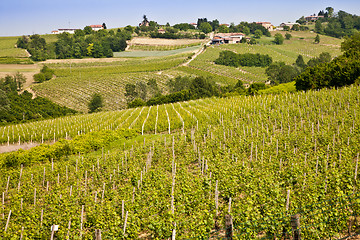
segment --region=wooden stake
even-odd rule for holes
[[[176,236],[176,223],[175,221],[174,226],[172,233],[172,240],[175,240]]]
[[[50,240],[53,240],[54,238],[55,229],[55,225],[52,225],[52,230],[51,228],[52,232],[51,230],[51,236]]]
[[[228,239],[232,240],[233,238],[233,225],[232,216],[230,214],[226,214],[228,215],[225,215],[225,223],[226,235],[225,235],[227,240]]]
[[[23,235],[24,227],[22,227],[21,230],[20,240],[22,240],[23,239]]]
[[[286,212],[287,211],[289,210],[289,206],[290,202],[289,203],[290,199],[290,188],[287,192],[286,208]]]
[[[357,176],[358,166],[359,154],[358,152],[357,156],[355,170],[355,174],[354,179],[356,182]]]
[[[8,228],[10,220],[11,215],[11,211],[10,209],[8,216],[5,228],[4,232],[6,232]]]
[[[125,221],[124,222],[123,235],[125,235],[127,222],[128,215],[128,211],[126,211]]]
[[[40,223],[40,228],[42,228],[43,220],[43,209],[41,210]]]
[[[216,180],[215,194],[215,198],[216,212],[216,217],[218,214],[218,180]]]
[[[6,191],[5,191],[7,194],[9,187],[10,176],[8,176],[6,188]]]
[[[82,205],[81,214],[81,218],[80,233],[80,239],[82,236],[83,224],[84,210],[84,205]]]
[[[4,213],[5,207],[4,202],[5,194],[3,191],[2,196],[2,207],[3,211],[2,215],[2,219],[4,219],[5,215]]]
[[[124,200],[122,200],[122,219],[124,219]]]
[[[34,188],[34,207],[36,204],[36,188]]]
[[[70,239],[70,235],[71,223],[71,217],[68,224],[68,229],[66,239],[69,240]]]
[[[101,240],[101,230],[99,229],[95,229],[95,240]]]
[[[228,211],[229,215],[231,212],[231,208],[232,198],[230,196],[229,200]]]
[[[293,233],[293,239],[295,240],[299,240],[301,239],[300,222],[300,215],[298,214],[294,215],[292,215],[291,218],[291,225]]]

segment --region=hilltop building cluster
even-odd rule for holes
[[[70,34],[74,34],[76,30],[81,30],[77,28],[60,28],[62,29],[55,30],[50,33],[55,34],[60,34],[66,32]],[[89,25],[92,29],[93,31],[97,31],[101,29],[104,29],[103,25]]]

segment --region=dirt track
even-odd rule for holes
[[[8,146],[9,145],[0,145],[0,153],[4,153],[9,152],[16,151],[20,149],[26,150],[30,149],[39,145],[39,143],[26,143],[24,144],[19,144],[21,145],[16,144],[12,144]]]
[[[163,39],[149,38],[139,37],[135,37],[129,42],[131,46],[132,45],[152,45],[156,46],[167,45],[175,46],[173,45],[184,45],[196,43],[200,43],[204,42],[204,40],[192,39]]]

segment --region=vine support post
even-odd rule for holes
[[[101,230],[99,229],[95,229],[95,240],[101,240]]]
[[[125,220],[124,222],[123,235],[125,235],[127,222],[128,215],[128,211],[126,211]]]
[[[300,214],[296,214],[291,216],[291,224],[293,235],[293,239],[295,240],[299,240],[301,239],[300,218]]]
[[[6,232],[8,228],[10,220],[11,214],[12,211],[10,210],[8,215],[7,222],[6,223],[4,232]]]
[[[225,215],[225,227],[226,235],[225,233],[226,239],[232,240],[233,238],[233,225],[232,216],[230,214],[226,214],[228,215]]]
[[[174,224],[174,227],[172,231],[172,240],[175,240],[176,236],[176,221]]]

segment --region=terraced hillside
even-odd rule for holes
[[[92,239],[96,229],[100,229],[104,239],[167,239],[175,235],[177,239],[194,239],[224,237],[225,216],[231,214],[234,225],[235,239],[273,239],[292,234],[290,220],[292,215],[300,213],[301,231],[303,239],[329,239],[340,238],[345,231],[355,231],[358,227],[353,220],[359,216],[358,165],[360,147],[359,96],[360,86],[353,86],[337,90],[324,90],[287,94],[247,97],[243,96],[220,99],[214,98],[181,103],[93,114],[4,128],[0,130],[3,142],[7,141],[6,136],[13,137],[20,133],[21,139],[43,135],[45,139],[64,137],[66,132],[73,140],[68,142],[60,141],[51,146],[40,146],[27,151],[0,155],[0,190],[2,197],[0,212],[0,234],[6,239],[17,237],[49,239],[51,234],[50,227],[55,224],[59,226],[56,236],[60,239]],[[123,138],[124,128],[132,133]]]

